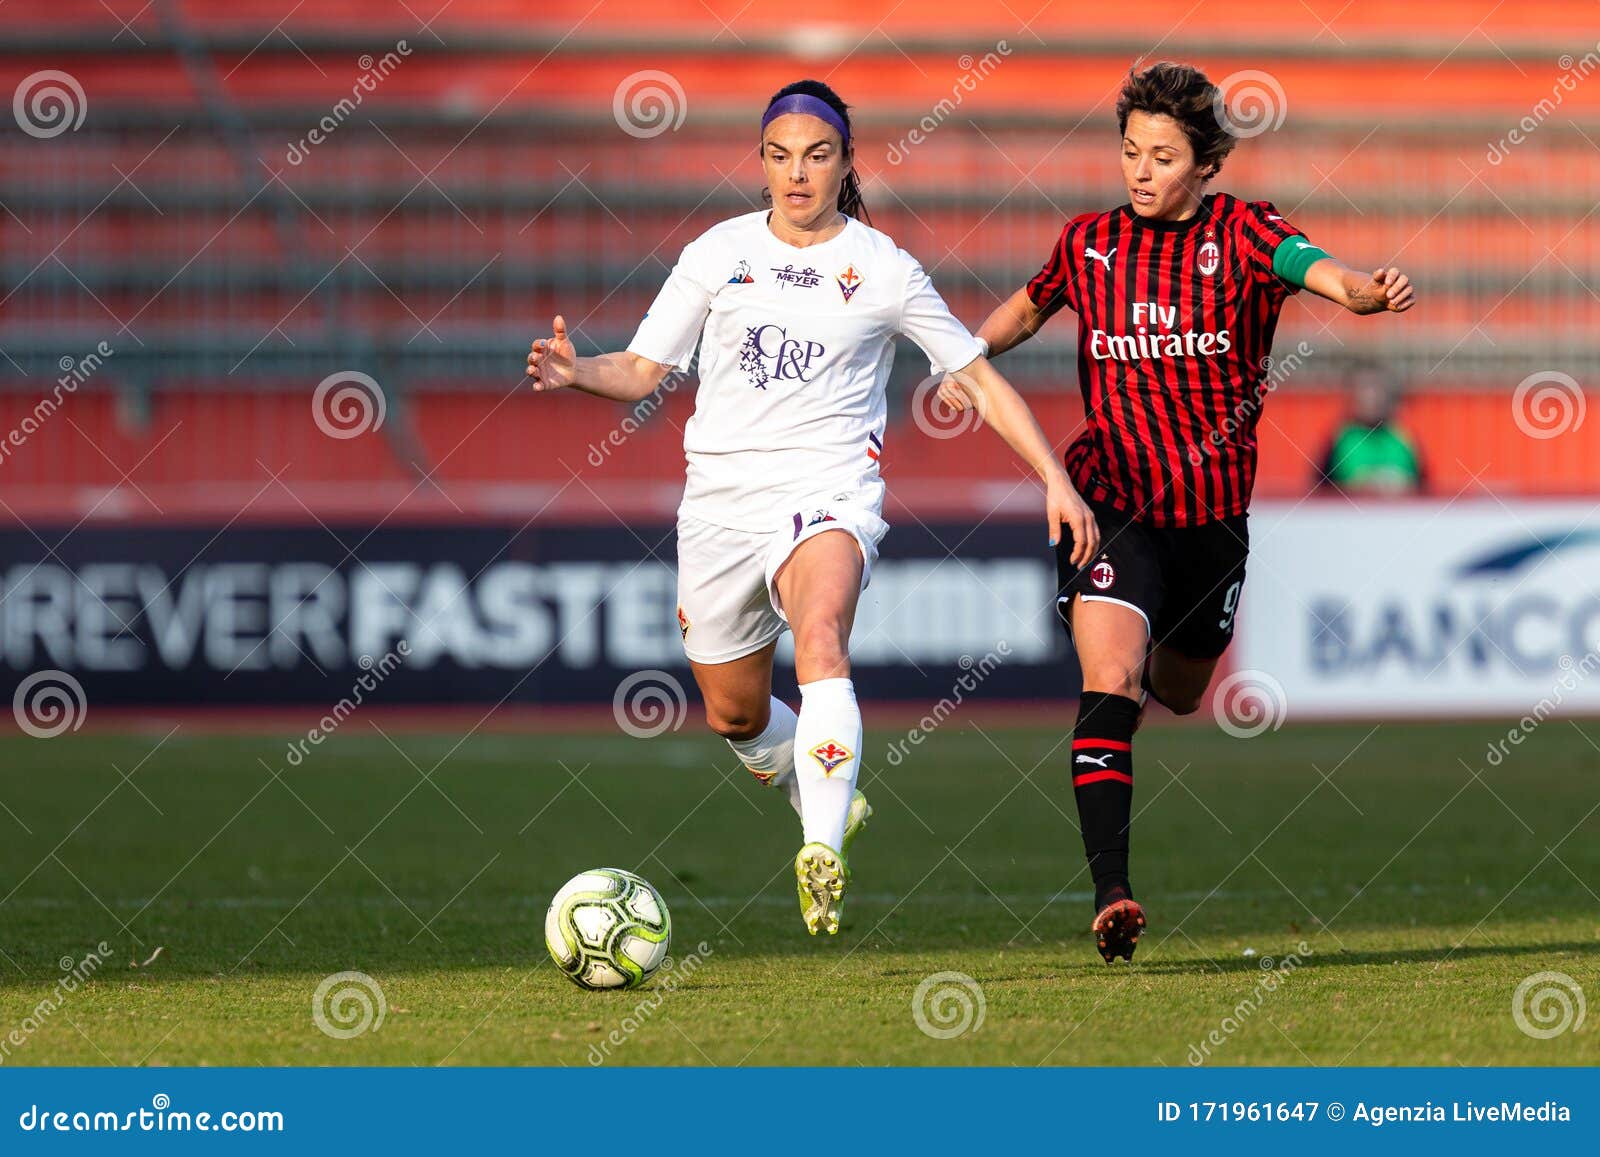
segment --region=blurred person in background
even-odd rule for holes
[[[1414,439],[1393,419],[1401,394],[1397,381],[1381,366],[1371,361],[1356,364],[1344,377],[1349,397],[1349,410],[1333,434],[1321,458],[1313,488],[1356,494],[1401,495],[1418,493],[1425,488],[1425,470]]]

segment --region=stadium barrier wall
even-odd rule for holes
[[[51,549],[64,527],[0,530],[0,688],[9,699],[40,672],[71,676],[89,705],[306,705],[323,708],[347,699],[359,704],[612,704],[635,699],[681,715],[694,692],[675,617],[675,536],[670,523],[639,522],[629,534],[614,524],[517,529],[517,525],[273,527],[81,528]],[[954,704],[979,695],[1004,699],[1073,696],[1079,681],[1063,633],[1053,620],[1054,566],[1033,520],[1021,522],[902,524],[890,534],[860,609],[853,642],[855,678],[865,698]],[[779,659],[793,656],[787,635]]]
[[[1600,713],[1600,507],[1591,500],[1475,500],[1256,504],[1251,514],[1252,551],[1232,659],[1234,685],[1216,690],[1252,698],[1259,709],[1292,719],[1323,716],[1498,715],[1517,719],[1519,735],[1552,716]]]
[[[472,525],[194,526],[185,529],[84,526],[62,541],[46,527],[0,530],[0,692],[16,701],[23,684],[66,674],[88,704],[228,707],[435,704],[638,707],[652,701],[680,719],[695,696],[675,620],[674,535],[669,522],[537,527],[485,521]],[[1251,514],[1252,551],[1235,644],[1213,689],[1217,718],[1283,718],[1496,715],[1531,719],[1600,712],[1600,508],[1583,500],[1260,501]],[[851,647],[862,698],[923,704],[941,720],[973,700],[1062,702],[1076,695],[1079,673],[1053,612],[1054,566],[1032,519],[920,523],[907,518],[893,528],[862,604]],[[780,647],[780,690],[793,690],[788,638]]]

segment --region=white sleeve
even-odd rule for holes
[[[930,359],[930,370],[936,373],[961,368],[983,354],[984,350],[976,338],[953,316],[920,264],[902,250],[902,256],[910,266],[903,301],[900,332],[914,341]]]
[[[703,276],[697,250],[692,241],[684,250],[639,326],[627,349],[632,353],[663,365],[671,365],[682,371],[687,371],[708,315],[712,293]]]

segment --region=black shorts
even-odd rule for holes
[[[1065,625],[1072,596],[1121,603],[1134,609],[1145,619],[1153,644],[1167,646],[1188,657],[1203,660],[1220,657],[1230,643],[1244,579],[1248,548],[1248,516],[1244,513],[1190,527],[1159,527],[1135,521],[1104,503],[1090,502],[1101,534],[1101,548],[1096,558],[1080,570],[1071,564],[1072,538],[1067,526],[1057,550],[1059,588],[1057,609]]]

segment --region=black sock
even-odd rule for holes
[[[1071,772],[1085,850],[1094,884],[1096,912],[1115,900],[1133,897],[1128,877],[1129,835],[1133,790],[1131,740],[1139,715],[1138,701],[1110,693],[1084,691],[1081,696],[1079,713],[1072,743]]]

